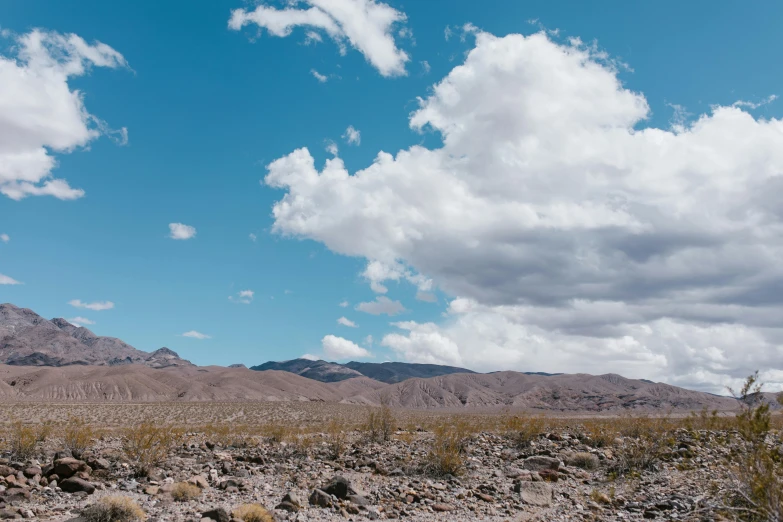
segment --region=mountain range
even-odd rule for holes
[[[388,384],[398,383],[411,378],[427,378],[458,373],[471,374],[476,372],[463,368],[441,365],[394,362],[374,363],[351,362],[342,364],[321,360],[299,359],[278,362],[272,361],[249,368],[256,371],[281,370],[323,382],[335,382],[358,377],[367,377]]]
[[[139,350],[117,338],[98,336],[86,328],[74,325],[62,318],[46,319],[31,310],[7,303],[0,305],[0,363],[11,365],[28,366],[111,365],[140,364],[155,368],[193,365],[188,361],[180,358],[176,352],[164,347],[150,353]]]
[[[116,338],[98,336],[89,330],[59,318],[47,320],[31,310],[4,303],[0,308],[0,401],[98,401],[102,402],[201,401],[317,401],[364,405],[388,404],[395,407],[426,409],[470,409],[515,408],[544,411],[579,412],[618,412],[630,410],[650,411],[711,409],[730,410],[738,406],[733,399],[649,381],[629,379],[613,374],[602,375],[525,373],[508,371],[481,374],[462,368],[429,364],[352,362],[345,364],[304,359],[266,363],[248,369],[242,365],[197,367],[165,347],[150,353],[139,350]]]

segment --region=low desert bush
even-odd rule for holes
[[[594,448],[603,448],[611,445],[617,436],[617,432],[609,425],[605,422],[594,420],[583,422],[583,424],[578,431],[578,438],[584,443]]]
[[[336,420],[332,420],[327,426],[326,431],[326,439],[328,452],[330,458],[335,459],[339,458],[344,453],[347,443],[347,439],[346,426],[342,423]]]
[[[597,456],[588,452],[579,452],[570,456],[567,460],[568,465],[587,470],[593,470],[598,468],[599,464],[599,460]]]
[[[437,426],[433,429],[434,437],[425,462],[425,473],[437,476],[452,475],[456,476],[462,473],[464,464],[463,457],[467,436],[460,426],[449,423],[445,423]]]
[[[642,471],[655,470],[666,452],[668,444],[672,443],[671,438],[660,434],[649,433],[641,435],[636,438],[626,437],[615,449],[615,457],[608,470],[616,476],[637,475]]]
[[[19,460],[26,460],[35,455],[40,433],[36,427],[24,424],[21,420],[14,420],[11,424],[8,434],[9,449],[14,457]]]
[[[65,445],[73,454],[77,458],[81,458],[85,452],[90,447],[94,433],[91,427],[81,418],[71,417],[66,424],[63,430],[63,437]]]
[[[777,522],[783,521],[783,467],[780,454],[775,447],[780,444],[780,440],[775,440],[771,431],[771,420],[770,405],[763,399],[762,386],[758,381],[758,372],[748,378],[738,394],[730,390],[740,404],[741,411],[736,417],[736,426],[745,447],[737,458],[731,474],[732,487],[725,507],[742,520],[750,521]],[[779,396],[778,401],[783,402]]]
[[[126,456],[133,464],[138,475],[145,476],[150,472],[152,468],[167,458],[168,454],[180,440],[181,434],[172,427],[158,426],[146,420],[134,427],[126,429],[124,434],[123,447]]]
[[[246,504],[238,507],[232,511],[232,517],[243,521],[244,522],[273,522],[276,520],[267,509],[258,504]]]
[[[116,495],[103,497],[96,503],[86,508],[82,513],[82,518],[87,522],[137,522],[146,520],[147,517],[144,511],[137,505],[133,499],[123,496]]]
[[[290,440],[295,434],[295,430],[288,426],[278,423],[266,425],[263,432],[268,441],[274,444],[278,444]]]
[[[369,440],[376,442],[386,442],[390,440],[394,431],[395,425],[395,420],[394,415],[387,401],[383,400],[380,407],[371,409],[368,412],[364,428],[366,434]]]
[[[506,415],[502,421],[502,429],[506,437],[510,439],[514,444],[520,447],[526,447],[542,433],[545,431],[546,427],[544,419],[538,416],[520,416]]]
[[[171,493],[172,498],[176,501],[182,502],[192,500],[198,498],[201,494],[201,489],[196,485],[185,482],[179,482],[174,484]]]

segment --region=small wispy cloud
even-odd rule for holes
[[[169,226],[170,232],[169,237],[176,240],[186,240],[191,238],[196,235],[196,230],[194,227],[180,223],[171,223],[167,226]]]
[[[3,274],[0,274],[0,285],[18,285],[22,284],[22,283],[10,277]]]
[[[776,100],[778,96],[773,94],[769,96],[758,102],[753,102],[741,100],[736,101],[732,105],[735,107],[743,107],[751,109],[756,109],[760,107],[768,104]]]
[[[320,34],[314,31],[308,31],[305,36],[304,45],[314,45],[322,42],[322,38]]]
[[[229,297],[229,301],[245,304],[249,304],[253,301],[254,297],[254,291],[250,290],[243,290],[234,295]]]
[[[427,60],[425,60],[420,62],[423,72],[423,74],[427,74],[431,72],[431,67]]]
[[[385,296],[378,296],[375,301],[359,303],[356,307],[356,310],[373,315],[379,315],[384,314],[392,316],[408,311],[399,300],[392,300]]]
[[[345,317],[340,317],[337,321],[338,324],[349,327],[354,328],[358,327],[356,323],[350,320]]]
[[[346,141],[350,145],[359,145],[361,141],[361,132],[355,128],[351,125],[349,125],[345,132],[342,136]]]
[[[194,330],[191,330],[180,335],[183,337],[193,338],[201,340],[207,339],[211,339],[211,336]]]
[[[333,141],[331,140],[327,140],[326,144],[325,149],[328,153],[334,156],[337,156],[339,151],[337,144]]]
[[[328,81],[328,76],[324,75],[320,73],[316,70],[315,69],[311,69],[311,73],[320,83],[324,83]]]
[[[249,234],[249,238],[252,242],[256,242],[257,240],[257,235],[253,233],[251,233]]]
[[[339,306],[344,308],[348,307],[350,303],[347,301],[345,300],[341,302],[340,301]]]
[[[87,318],[85,318],[80,316],[67,319],[68,322],[78,327],[81,327],[87,325],[94,325],[95,322]]]
[[[2,234],[0,234],[0,241],[4,242],[2,243],[7,243],[10,241],[10,237],[8,234],[4,233]]]
[[[100,311],[112,309],[115,307],[114,303],[110,301],[101,301],[89,303],[83,302],[79,299],[75,299],[68,302],[68,304],[74,307],[87,309],[95,311]]]

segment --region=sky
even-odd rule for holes
[[[241,0],[78,2],[0,2],[0,300],[33,309],[46,318],[61,317],[149,352],[165,345],[196,364],[255,364],[304,356],[333,360],[400,361],[449,364],[477,370],[613,373],[721,393],[757,369],[770,390],[783,389],[783,198],[783,68],[779,30],[783,3],[744,5],[703,1],[605,4],[598,9],[585,2],[315,0],[245,3]]]

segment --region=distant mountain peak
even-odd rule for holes
[[[173,351],[167,348],[162,348],[152,353],[141,351],[117,338],[100,336],[86,328],[77,326],[62,318],[46,319],[29,309],[19,307],[10,303],[0,304],[0,363],[21,366],[116,365],[138,363],[156,368],[192,364],[182,359]]]

